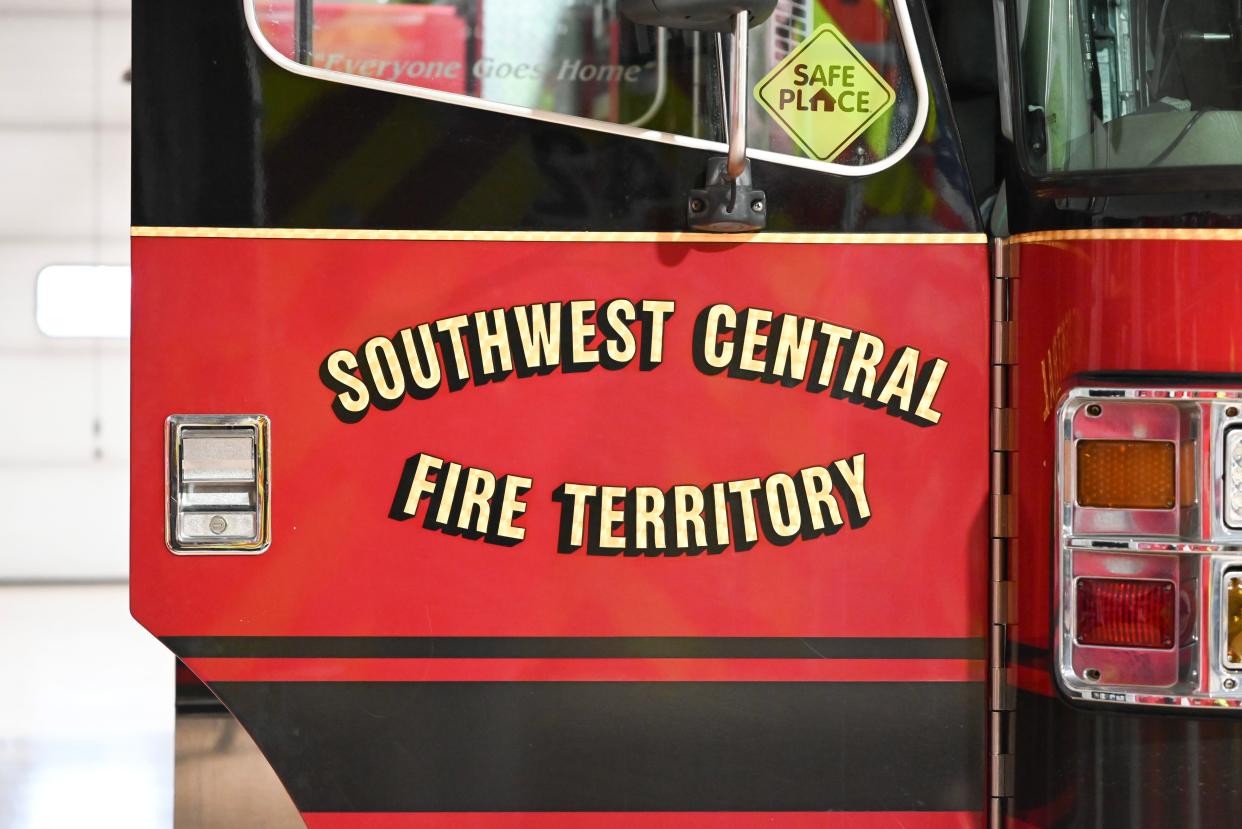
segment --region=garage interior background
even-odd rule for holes
[[[127,266],[129,259],[129,3],[124,0],[0,0],[0,376],[5,377],[0,410],[0,635],[4,682],[0,691],[0,828],[87,826],[167,827],[172,824],[173,662],[164,649],[129,619],[127,606],[128,444],[128,338],[82,336],[128,328],[126,269],[44,269],[50,266]]]

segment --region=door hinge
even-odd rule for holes
[[[1013,794],[1014,758],[1011,753],[993,755],[991,765],[991,795],[992,799],[1012,798]]]
[[[1014,586],[1012,581],[994,581],[992,583],[992,624],[997,625],[1009,625],[1014,622],[1015,608]]]
[[[1016,504],[1013,493],[999,493],[993,492],[991,497],[992,507],[992,538],[1011,538],[1016,535],[1017,515]]]
[[[994,365],[1010,365],[1014,363],[1016,347],[1013,322],[1008,320],[993,320],[992,325],[992,341],[991,348]],[[1009,280],[995,280],[996,284],[1007,284]]]
[[[1017,281],[1012,275],[1010,264],[1010,255],[1003,240],[994,240],[992,251],[991,309],[991,328],[992,332],[991,351],[993,365],[1012,365],[1016,359],[1016,343],[1013,311],[1016,298]]]
[[[1011,251],[1004,240],[996,239],[992,247],[991,381],[990,444],[991,539],[989,608],[990,612],[988,691],[989,708],[988,825],[1001,828],[1013,797],[1014,756],[1013,751],[1015,696],[1014,669],[1009,658],[1011,637],[1017,618],[1015,578],[1017,507],[1015,488],[1017,414],[1012,397],[1017,366],[1017,335],[1014,310],[1017,284],[1012,268]]]
[[[1015,444],[1016,432],[1016,409],[994,407],[991,411],[991,447],[993,452],[1013,452],[1016,448]]]

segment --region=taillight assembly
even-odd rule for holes
[[[1056,641],[1059,685],[1073,698],[1108,703],[1242,709],[1242,390],[1078,388],[1066,395],[1059,410],[1057,488],[1059,537],[1057,611],[1059,634]]]
[[[1222,463],[1222,500],[1224,507],[1223,524],[1231,530],[1242,530],[1242,427],[1226,431],[1224,459]]]

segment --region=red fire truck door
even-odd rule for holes
[[[435,824],[447,814],[556,813],[573,823],[625,812],[624,825],[673,813],[757,813],[820,825],[878,826],[898,812],[906,826],[979,825],[984,802],[985,640],[987,625],[988,318],[986,245],[976,235],[764,235],[755,239],[675,234],[376,232],[136,228],[134,254],[134,354],[133,397],[132,611],[229,705],[268,757],[310,826],[338,826]],[[257,549],[214,549],[210,535],[236,518],[209,478],[218,427],[202,415],[264,415],[270,431],[256,447],[270,535]],[[184,530],[206,538],[176,551]]]

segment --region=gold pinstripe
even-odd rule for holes
[[[793,233],[719,234],[686,232],[466,231],[270,228],[175,227],[136,226],[131,228],[132,237],[272,239],[389,240],[414,241],[634,242],[675,242],[707,244],[769,243],[804,244],[986,244],[985,234],[957,233],[934,234],[930,233]]]
[[[1224,228],[1201,229],[1193,228],[1113,228],[1032,232],[1013,236],[1005,241],[1015,244],[1079,240],[1191,240],[1214,241],[1242,241],[1242,229]]]

